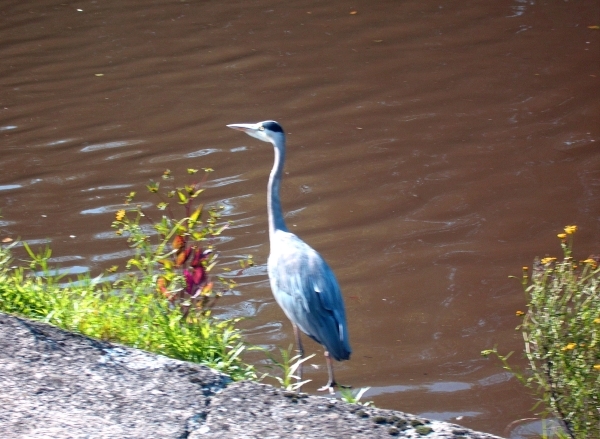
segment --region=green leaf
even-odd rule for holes
[[[190,219],[193,223],[197,222],[197,221],[201,214],[203,205],[201,205],[190,215]]]
[[[195,241],[199,241],[203,240],[205,236],[205,232],[203,231],[196,231],[192,233],[192,236]]]
[[[184,193],[179,190],[178,189],[177,194],[178,195],[180,202],[178,203],[182,204],[186,204],[188,202],[188,198]]]

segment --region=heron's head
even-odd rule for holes
[[[269,120],[253,124],[229,124],[227,127],[244,132],[249,135],[265,142],[269,142],[277,146],[282,145],[284,138],[284,130],[278,122]]]

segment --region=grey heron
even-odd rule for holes
[[[280,189],[285,157],[285,134],[280,124],[274,121],[265,121],[253,124],[231,124],[227,126],[245,133],[262,141],[271,143],[274,147],[274,164],[270,174],[267,194],[270,249],[267,266],[271,289],[275,299],[293,325],[297,348],[303,359],[304,355],[299,329],[315,341],[324,346],[329,378],[328,383],[318,390],[331,390],[336,385],[331,357],[338,361],[348,360],[352,352],[349,342],[344,303],[339,285],[333,272],[323,258],[313,249],[294,234],[289,231],[285,224],[280,201]],[[302,371],[300,366],[299,374],[301,381]]]

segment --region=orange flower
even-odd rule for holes
[[[516,316],[521,316],[525,315],[525,312],[524,312],[520,310],[516,311]]]

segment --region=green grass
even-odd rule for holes
[[[118,343],[179,359],[203,364],[228,374],[236,380],[255,377],[254,368],[241,362],[240,354],[244,348],[240,331],[235,326],[235,320],[219,320],[211,316],[210,312],[184,317],[180,309],[172,306],[171,302],[164,297],[155,293],[155,285],[152,279],[142,278],[134,282],[134,288],[114,288],[113,283],[100,279],[80,278],[75,282],[68,282],[48,269],[44,270],[40,263],[47,262],[51,252],[47,249],[28,267],[14,266],[10,246],[1,246],[0,251],[0,311],[18,315],[45,322],[73,332],[104,340]]]

